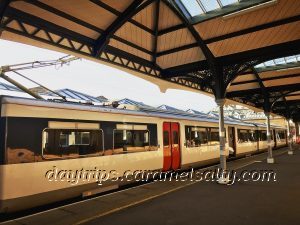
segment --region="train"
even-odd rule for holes
[[[171,111],[160,110],[148,107],[142,107],[138,110],[132,110],[107,106],[101,106],[67,102],[59,102],[7,96],[0,96],[0,103],[1,114],[0,125],[0,213],[8,213],[28,209],[80,196],[84,197],[121,187],[127,182],[109,180],[101,185],[94,180],[86,181],[81,180],[74,185],[69,182],[51,181],[54,170],[78,171],[83,168],[89,170],[116,171],[117,177],[121,178],[126,171],[173,171],[190,169],[219,162],[219,141],[218,118],[213,116]],[[226,154],[227,158],[235,158],[266,151],[268,147],[266,125],[245,122],[231,118],[225,118]],[[287,145],[287,132],[285,127],[272,126],[272,148],[279,148]]]

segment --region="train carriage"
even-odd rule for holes
[[[143,170],[148,171],[164,171],[184,169],[219,162],[219,140],[218,119],[214,117],[197,115],[188,113],[170,112],[148,108],[143,108],[137,111],[100,106],[86,105],[75,103],[62,103],[13,97],[1,96],[0,141],[0,212],[10,212],[24,209],[82,195],[85,196],[120,187],[124,182],[110,180],[102,185],[92,180],[88,182],[80,180],[75,184],[71,182],[50,182],[47,176],[49,171],[60,170],[76,171],[83,169],[113,171],[117,172],[115,176],[120,177],[127,171]],[[236,157],[254,153],[267,149],[265,126],[227,118],[226,123],[226,153],[228,157]],[[283,134],[284,128],[273,128],[274,145],[277,147],[286,145],[286,139]]]

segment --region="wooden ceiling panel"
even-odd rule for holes
[[[254,74],[248,74],[246,75],[241,75],[234,79],[235,80],[231,83],[241,82],[255,80],[256,78]]]
[[[232,85],[228,88],[227,92],[239,91],[253,89],[260,88],[259,84],[257,82],[253,82],[253,83],[242,84],[238,85]]]
[[[170,54],[162,56],[157,58],[157,63],[160,67],[164,69],[176,66],[187,64],[198,61],[201,61],[205,59],[205,58],[201,50],[197,47],[195,48],[193,48],[185,50]]]
[[[147,60],[149,61],[151,60],[151,56],[148,54],[137,49],[120,42],[114,39],[111,39],[109,43],[109,45],[121,50],[125,52],[127,52],[131,54]]]
[[[127,22],[115,33],[115,35],[122,38],[123,39],[133,43],[150,51],[152,50],[153,40],[154,37],[149,33],[131,23]]]
[[[255,32],[249,34],[236,37],[212,43],[208,45],[213,54],[218,57],[232,54],[254,49],[265,47],[278,44],[300,39],[300,31],[299,33],[300,22],[295,22],[290,24],[279,26],[277,27]]]
[[[158,30],[162,30],[176,25],[182,24],[182,22],[168,6],[162,2],[161,1],[160,8],[160,13],[159,17]]]
[[[87,28],[71,21],[63,18],[45,10],[38,7],[22,1],[17,1],[19,2],[12,2],[11,6],[16,9],[21,10],[24,12],[40,18],[48,21],[52,23],[57,24],[70,30],[74,31],[83,35],[91,38],[96,39],[101,35],[97,32],[93,30]]]
[[[295,84],[299,84],[299,89],[300,87],[300,77],[294,77],[290,78],[283,78],[271,80],[263,81],[263,82],[266,88],[267,87],[280,86],[284,85]]]
[[[287,101],[296,100],[300,100],[300,95],[296,95],[298,96],[287,96],[285,97]]]
[[[104,4],[108,5],[113,8],[120,12],[122,12],[135,0],[101,0],[101,2],[106,3]],[[53,0],[49,0],[51,1]],[[77,3],[77,0],[76,1]]]
[[[42,2],[50,6],[66,13],[95,26],[101,29],[105,30],[117,17],[113,14],[89,1],[83,0],[76,0],[76,4],[75,5],[73,0],[43,0]]]
[[[154,29],[154,25],[155,9],[155,3],[152,3],[144,9],[142,10],[133,17],[134,20],[147,27],[153,30]]]
[[[300,91],[296,91],[289,94],[290,95],[300,95]]]
[[[187,28],[183,28],[185,29],[180,29],[173,32],[170,32],[166,34],[162,35],[158,37],[158,46],[157,48],[158,52],[159,52],[175,48],[189,44],[195,43],[196,42],[194,38]]]
[[[237,16],[230,19],[225,20],[221,17],[217,17],[217,18],[199,23],[194,26],[204,40],[211,38],[216,37],[238,31],[264,24],[280,20],[294,16],[299,15],[300,4],[300,0],[280,0],[276,5],[266,8],[250,12],[243,15]]]
[[[288,75],[293,74],[300,74],[300,69],[298,68],[289,68],[289,69],[274,71],[268,71],[259,73],[260,78],[264,79],[265,78],[270,78],[275,77]]]

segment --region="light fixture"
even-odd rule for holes
[[[296,66],[298,67],[293,67],[285,68],[276,70],[274,70],[278,72],[281,71],[285,71],[295,69],[300,69],[300,66]]]
[[[270,1],[253,6],[239,11],[228,14],[223,16],[222,19],[225,20],[230,19],[234,17],[243,15],[250,12],[258,10],[264,8],[272,6],[276,4],[277,4],[278,0],[274,0]]]

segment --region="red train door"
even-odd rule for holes
[[[163,167],[163,171],[166,171],[171,169],[175,170],[180,168],[180,160],[181,162],[180,155],[180,136],[179,123],[164,122],[163,125],[163,146],[164,156]]]

